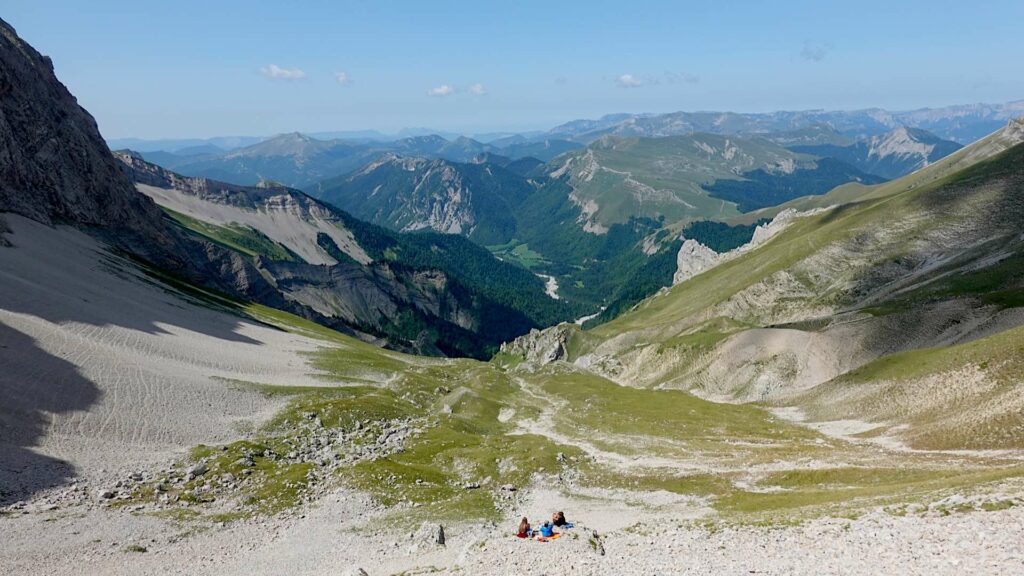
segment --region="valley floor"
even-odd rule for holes
[[[1024,473],[1019,452],[953,454],[903,450],[826,435],[775,417],[760,407],[712,404],[681,392],[628,389],[586,373],[557,368],[530,370],[490,363],[417,359],[319,335],[311,328],[286,331],[176,292],[121,260],[85,234],[10,217],[12,248],[0,248],[0,457],[0,572],[16,574],[345,574],[358,568],[378,574],[879,574],[1018,574],[1024,572]],[[560,509],[579,525],[555,542],[524,541],[511,536],[520,515],[537,521]],[[264,510],[246,508],[240,492],[275,489]],[[426,536],[436,522],[445,525],[445,546]],[[247,458],[255,488],[237,470]]]

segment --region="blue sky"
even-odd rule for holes
[[[663,112],[681,110],[767,111],[781,109],[888,107],[897,109],[1024,99],[1024,81],[1019,58],[1024,52],[1024,2],[869,1],[849,2],[764,2],[521,1],[517,2],[393,1],[360,2],[118,1],[4,0],[2,17],[39,50],[53,58],[58,75],[96,117],[105,137],[197,137],[370,129],[386,131],[421,126],[466,132],[543,129],[564,121],[616,112]]]

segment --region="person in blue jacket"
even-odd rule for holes
[[[544,522],[539,528],[539,532],[541,537],[546,538],[552,537],[555,533],[551,522]]]

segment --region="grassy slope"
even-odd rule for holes
[[[274,260],[296,261],[301,259],[282,245],[272,240],[257,230],[246,226],[221,226],[202,221],[180,213],[167,208],[162,209],[177,223],[183,227],[229,249],[237,251],[250,256],[260,256]]]
[[[211,471],[180,486],[157,482],[142,484],[126,504],[174,494],[189,506],[164,513],[218,522],[276,512],[301,503],[321,486],[343,484],[369,492],[379,503],[393,507],[394,522],[411,526],[425,519],[448,521],[481,518],[499,519],[510,510],[508,496],[499,487],[507,483],[522,489],[536,482],[570,493],[595,488],[620,490],[641,500],[647,491],[660,490],[706,499],[727,522],[779,522],[823,513],[848,514],[867,506],[925,500],[1023,475],[1024,471],[1005,462],[915,454],[901,458],[898,467],[875,451],[828,439],[802,427],[779,420],[760,407],[710,403],[683,392],[625,388],[590,373],[553,367],[536,372],[519,370],[514,363],[426,359],[378,349],[277,310],[248,305],[239,312],[260,321],[324,341],[324,347],[309,358],[312,365],[323,371],[324,388],[256,387],[259,392],[288,399],[281,412],[249,438],[221,446],[196,446],[177,468],[183,471],[201,458]],[[311,433],[346,434],[357,443],[371,441],[381,423],[404,421],[417,430],[396,453],[327,471],[315,462],[296,462],[283,457]],[[222,488],[224,475],[247,480],[240,488]],[[320,427],[312,431],[307,424],[314,415]],[[480,489],[464,489],[466,482],[481,483]]]
[[[874,186],[866,186],[855,183],[842,185],[821,196],[809,196],[795,199],[777,206],[751,212],[726,220],[732,224],[752,222],[759,218],[770,218],[786,209],[791,208],[802,211],[859,201],[880,198],[905,191],[906,189],[923,186],[950,176],[986,158],[999,153],[1013,145],[1013,141],[1007,139],[1003,131],[999,131],[931,165],[902,178]]]
[[[1016,328],[957,346],[914,350],[883,357],[820,386],[796,401],[813,418],[823,420],[838,419],[850,414],[875,422],[903,422],[911,428],[898,436],[918,449],[1024,449],[1024,400],[1021,388],[1024,381],[1024,328]]]
[[[587,150],[575,152],[557,159],[558,164],[571,160],[574,174],[573,185],[579,197],[595,201],[599,207],[596,219],[604,224],[623,222],[631,216],[664,217],[669,222],[709,219],[726,220],[743,218],[739,211],[774,203],[765,194],[775,197],[775,201],[784,201],[798,194],[827,192],[831,186],[857,177],[872,179],[851,166],[836,161],[816,162],[813,156],[791,152],[766,140],[705,134],[661,138],[624,138],[595,142]],[[764,172],[764,168],[778,165],[791,162],[796,170],[788,174],[774,170],[770,173]]]
[[[781,270],[789,268],[832,243],[850,238],[863,229],[881,226],[913,211],[917,202],[948,185],[958,184],[959,180],[985,176],[986,172],[1015,167],[1024,151],[1018,147],[993,159],[958,173],[947,174],[945,169],[937,172],[945,177],[924,176],[919,172],[895,183],[884,185],[889,187],[884,192],[874,191],[865,199],[821,214],[799,219],[766,245],[698,276],[674,288],[663,296],[646,301],[633,312],[596,328],[583,341],[600,341],[635,330],[655,331],[662,327],[671,327],[681,321],[728,299],[740,291]]]
[[[737,179],[730,162],[720,158],[713,158],[695,146],[696,136],[682,137],[613,139],[605,143],[599,142],[591,145],[587,150],[575,152],[558,160],[563,161],[570,157],[580,160],[590,153],[600,168],[589,181],[574,180],[573,184],[577,194],[582,198],[595,201],[600,208],[597,219],[606,224],[623,222],[630,216],[656,217],[663,214],[669,221],[708,218],[725,218],[739,214],[734,205],[711,197],[700,186],[718,179]],[[633,194],[627,193],[629,178],[659,191],[671,191],[672,199],[648,199],[646,206]],[[768,147],[774,149],[773,145],[766,143],[762,146],[752,142],[743,149],[756,158],[772,156],[761,148]],[[714,135],[700,135],[700,141],[708,141],[717,148],[725,148],[726,138]],[[798,156],[778,148],[779,153],[789,157]]]
[[[893,315],[920,322],[919,313],[950,301],[989,316],[1024,305],[1024,244],[1013,229],[1020,216],[1019,190],[1024,167],[1024,144],[952,174],[942,167],[939,177],[908,176],[901,189],[800,220],[764,247],[692,279],[607,324],[576,333],[569,347],[571,359],[596,351],[630,362],[635,358],[652,359],[638,352],[656,346],[658,356],[671,349],[676,367],[664,372],[645,370],[656,375],[646,385],[655,385],[687,372],[689,366],[705,359],[731,334],[753,327],[770,326],[771,308],[754,308],[735,318],[718,318],[709,325],[707,312],[741,292],[784,271],[806,285],[813,297],[796,296],[795,306],[805,305],[809,317],[788,327],[815,333],[830,323],[829,317],[813,317],[821,308],[842,312],[867,294],[853,288],[871,285],[869,278],[878,273],[882,288],[861,311],[875,317]],[[1024,350],[1019,344],[1024,332],[1017,328],[955,347],[918,350],[886,356],[785,403],[795,402],[817,420],[858,418],[887,425],[899,439],[917,448],[1024,448],[1024,423],[1019,418]],[[869,259],[825,281],[801,278],[809,261],[835,246],[853,247]],[[973,235],[983,241],[940,253],[943,264],[931,268],[911,250],[923,237],[945,229],[961,231],[946,236]],[[893,252],[883,244],[872,253],[869,231],[895,226],[908,226]],[[875,323],[878,340],[899,340],[900,324]],[[885,270],[903,267],[905,276],[887,277]],[[794,307],[793,299],[782,304]]]

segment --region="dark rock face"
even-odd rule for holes
[[[4,238],[4,234],[11,232],[6,222],[3,218],[2,214],[0,214],[0,247],[5,247],[10,246],[10,242]]]
[[[110,154],[93,118],[56,78],[51,61],[19,38],[11,26],[0,19],[0,211],[14,212],[44,223],[63,222],[94,226],[126,228],[163,242],[169,240],[160,229],[160,211],[150,200],[138,194],[129,180],[122,174],[116,161]]]
[[[278,289],[292,298],[327,316],[338,317],[354,324],[380,331],[387,325],[399,322],[403,312],[409,311],[471,331],[479,329],[478,311],[473,308],[472,302],[463,302],[449,290],[449,280],[442,272],[434,270],[393,270],[387,262],[364,266],[353,263],[341,263],[331,266],[315,266],[299,262],[272,261],[260,258],[258,268],[273,279]]]
[[[109,241],[112,245],[160,267],[174,271],[195,283],[274,306],[286,302],[245,258],[210,243],[193,240],[165,223],[162,211],[147,197],[138,192],[102,139],[94,119],[55,76],[51,61],[24,42],[10,25],[0,19],[0,212],[11,212],[48,224],[68,224],[81,227]],[[0,235],[6,230],[0,224]]]

